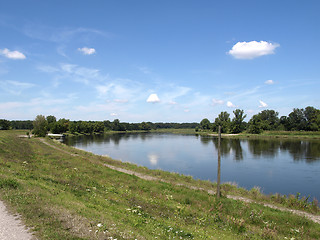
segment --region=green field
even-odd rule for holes
[[[156,170],[151,171],[145,168],[99,156],[69,147],[49,139],[29,138],[18,138],[18,134],[25,134],[25,131],[0,131],[0,199],[7,203],[12,211],[20,213],[25,223],[34,229],[36,236],[41,239],[293,239],[320,239],[320,224],[315,223],[308,219],[294,214],[269,208],[256,203],[248,203],[227,198],[228,194],[243,196],[281,206],[288,206],[317,214],[319,210],[315,203],[310,203],[294,197],[286,198],[279,195],[273,196],[263,196],[256,188],[249,191],[227,184],[222,186],[223,198],[217,199],[215,195],[209,194],[208,190],[215,190],[216,185],[210,182],[195,180],[190,177]],[[164,181],[148,181],[133,175],[127,174],[109,168],[103,165],[107,164],[138,172],[142,174],[164,179]]]

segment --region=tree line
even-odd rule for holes
[[[0,130],[15,129],[24,129],[33,130],[38,135],[44,135],[48,132],[60,134],[68,132],[73,134],[76,133],[84,134],[101,133],[107,131],[127,131],[142,130],[146,131],[158,129],[180,129],[185,128],[208,131],[218,131],[218,126],[221,126],[222,133],[240,133],[245,131],[249,133],[258,134],[266,130],[271,131],[320,131],[320,110],[310,106],[303,109],[296,108],[287,116],[278,117],[279,113],[273,110],[264,110],[254,115],[248,122],[244,121],[247,115],[240,108],[233,111],[234,116],[231,120],[229,113],[225,111],[220,113],[212,123],[206,118],[199,123],[165,123],[161,122],[155,123],[150,122],[132,123],[122,122],[118,119],[111,121],[107,120],[103,121],[73,121],[63,118],[57,120],[55,116],[50,115],[46,117],[42,115],[38,115],[35,120],[11,121],[4,119],[0,119]]]
[[[249,133],[257,134],[261,133],[266,130],[271,131],[320,131],[320,110],[310,106],[303,109],[294,108],[292,112],[287,116],[282,116],[279,118],[279,113],[273,110],[264,110],[252,116],[252,118],[247,122],[244,121],[246,114],[244,114],[244,110],[237,109],[233,111],[234,116],[231,120],[229,113],[225,111],[220,113],[216,119],[212,123],[206,118],[201,121],[199,129],[206,130],[218,131],[218,127],[220,124],[222,133],[240,133],[246,131]]]
[[[106,131],[128,131],[141,130],[146,131],[158,129],[176,129],[189,128],[193,129],[199,127],[199,123],[166,123],[160,122],[156,123],[148,122],[134,123],[122,122],[118,119],[111,121],[107,120],[103,121],[71,121],[68,119],[62,118],[57,120],[55,116],[50,115],[46,117],[42,115],[38,115],[33,121],[29,120],[23,121],[11,121],[3,119],[0,119],[0,130],[17,129],[23,129],[32,130],[33,128],[33,133],[39,136],[45,136],[49,132],[56,134],[60,134],[69,132],[73,134],[77,133],[81,134],[85,134],[102,133]]]

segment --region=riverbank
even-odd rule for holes
[[[264,131],[263,133],[259,134],[253,134],[245,133],[234,134],[222,133],[221,136],[225,138],[278,138],[299,139],[314,139],[319,140],[320,138],[320,133],[319,131],[315,132],[305,131]],[[183,134],[196,134],[206,136],[204,135],[213,136],[218,136],[218,133],[210,131],[197,131],[197,132],[193,129],[158,129],[156,130],[152,130],[152,132],[168,133]]]
[[[223,197],[219,200],[207,191],[215,191],[216,185],[211,182],[195,180],[190,177],[149,169],[99,156],[66,146],[50,139],[42,140],[38,138],[18,138],[19,131],[0,131],[0,198],[5,201],[16,211],[21,214],[26,223],[33,228],[40,239],[103,239],[107,238],[128,239],[174,239],[235,239],[269,239],[286,238],[316,239],[320,238],[320,225],[305,218],[290,213],[272,209],[256,203],[229,199],[227,195],[250,198],[258,202],[262,201],[281,206],[290,206],[314,213],[320,212],[317,207],[295,198],[285,200],[283,196],[268,197],[259,193],[258,188],[248,191],[229,184],[223,184],[222,189]],[[113,169],[110,166],[128,170],[151,177],[165,180],[149,180]]]

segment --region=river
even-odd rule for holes
[[[320,140],[275,139],[235,139],[223,138],[221,142],[221,182],[236,182],[239,187],[250,189],[258,185],[265,194],[273,193],[292,194],[301,193],[302,196],[310,196],[310,201],[315,197],[320,200]],[[133,163],[153,169],[160,169],[192,176],[197,179],[216,181],[217,173],[217,152],[218,141],[216,137],[191,135],[182,135],[163,133],[123,133],[119,134],[71,137],[65,139],[65,144],[101,155],[107,155],[115,159]]]

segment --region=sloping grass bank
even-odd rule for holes
[[[25,133],[17,131],[0,131],[0,198],[6,202],[13,210],[19,212],[27,224],[33,227],[37,236],[41,239],[285,239],[320,239],[320,225],[302,217],[289,213],[264,207],[259,204],[242,202],[223,197],[219,200],[204,190],[195,190],[169,183],[170,181],[187,185],[196,185],[205,189],[214,189],[214,184],[208,182],[196,181],[188,177],[157,171],[152,171],[129,164],[98,156],[47,140],[54,148],[35,138],[18,138],[17,135]],[[142,180],[136,176],[118,172],[102,165],[106,163],[138,171],[155,176],[168,177],[168,182]],[[228,189],[237,189],[229,185],[225,185],[224,190],[226,194]]]

